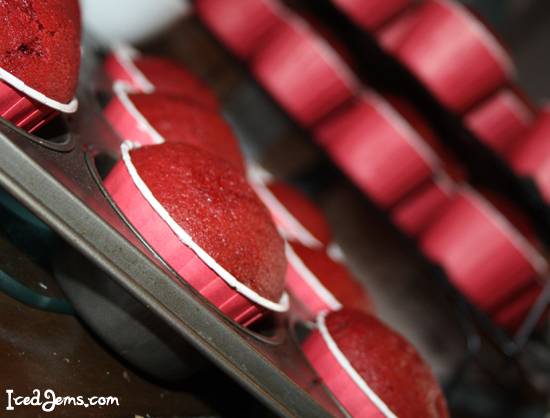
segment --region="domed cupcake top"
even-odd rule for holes
[[[283,240],[278,233],[268,211],[251,189],[243,175],[227,162],[189,145],[176,143],[165,143],[159,145],[143,147],[131,151],[130,156],[137,173],[153,195],[173,219],[193,240],[204,251],[216,262],[241,283],[267,299],[278,303],[283,293],[286,264]]]
[[[0,38],[0,47],[3,53],[0,57],[0,67],[4,70],[20,80],[27,86],[60,103],[67,103],[73,98],[77,86],[80,61],[80,51],[78,35],[73,22],[70,17],[64,0],[7,0],[0,3],[0,21],[3,29]]]
[[[206,108],[197,106],[184,98],[157,93],[150,94],[136,93],[128,96],[135,107],[158,134],[167,142],[181,142],[198,147],[230,162],[240,171],[244,173],[244,160],[240,150],[238,141],[229,125],[216,113]]]
[[[133,61],[134,65],[153,86],[155,92],[170,94],[186,97],[187,99],[213,111],[218,111],[220,108],[219,100],[212,90],[208,87],[197,77],[177,62],[164,57],[148,55],[141,55]]]
[[[396,417],[403,418],[414,418],[421,417],[430,418],[449,417],[446,402],[438,383],[429,366],[421,357],[413,346],[402,337],[374,317],[358,311],[344,309],[331,313],[324,318],[326,329],[340,352],[368,386]]]

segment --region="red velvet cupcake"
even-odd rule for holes
[[[80,48],[78,35],[64,0],[37,0],[31,3],[21,0],[10,0],[0,3],[0,20],[3,30],[0,39],[0,47],[4,52],[0,58],[0,115],[21,128],[32,131],[60,111],[69,113],[76,111],[77,101],[73,99],[77,86],[80,61]]]
[[[164,144],[133,149],[127,143],[122,146],[122,159],[115,166],[105,181],[105,186],[115,202],[131,223],[165,261],[199,292],[222,311],[238,322],[247,325],[260,317],[266,309],[281,311],[288,309],[288,298],[283,292],[286,267],[283,241],[276,229],[267,210],[248,185],[243,175],[225,161],[189,145]]]
[[[286,286],[299,303],[308,311],[312,319],[324,311],[340,310],[343,306],[370,313],[374,312],[373,305],[364,287],[353,278],[345,266],[329,257],[324,249],[316,249],[307,247],[296,242],[287,243],[286,253],[288,263],[286,279]]]
[[[153,92],[181,96],[192,102],[196,103],[213,111],[219,111],[220,105],[217,96],[199,79],[179,63],[170,59],[158,56],[144,55],[129,45],[125,44],[118,44],[104,62],[104,70],[113,82],[120,81],[124,82],[132,92],[152,93]]]
[[[322,314],[317,319],[317,329],[308,336],[302,347],[307,358],[322,380],[347,411],[354,417],[399,418],[442,418],[449,417],[445,399],[437,380],[429,366],[421,357],[412,345],[373,316],[349,309],[343,309],[326,315]]]
[[[68,12],[75,26],[75,29],[80,38],[82,25],[81,18],[81,11],[80,6],[78,0],[65,0]]]
[[[329,223],[318,207],[306,196],[298,190],[290,185],[280,181],[262,179],[257,167],[249,168],[248,174],[249,182],[259,197],[270,211],[276,224],[283,235],[289,240],[297,241],[309,247],[316,248],[325,247],[330,243],[332,236]]]
[[[244,158],[241,153],[238,141],[231,128],[217,113],[193,103],[180,96],[175,96],[157,93],[150,94],[138,93],[127,93],[122,85],[117,83],[114,88],[115,95],[104,110],[104,114],[121,138],[144,145],[150,145],[168,142],[176,142],[185,143],[205,150],[219,157],[227,160],[244,174]]]

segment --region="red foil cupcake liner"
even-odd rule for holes
[[[291,117],[302,126],[309,127],[340,105],[351,98],[358,90],[359,83],[348,66],[333,48],[304,21],[294,18],[277,29],[273,37],[251,61],[251,70],[256,78],[268,92]]]
[[[221,42],[237,56],[243,60],[247,60],[260,50],[273,33],[287,18],[287,12],[277,1],[269,0],[200,0],[195,3],[197,13],[199,17]]]
[[[533,127],[520,137],[507,153],[507,158],[513,168],[519,175],[532,178],[535,182],[541,194],[546,201],[550,203],[550,142],[548,139],[550,136],[550,105],[546,105],[540,112]]]
[[[106,73],[112,80],[116,80],[126,85],[126,90],[134,92],[151,93],[156,89],[135,65],[134,62],[141,55],[139,51],[127,44],[119,43],[113,47],[112,52],[108,55],[103,64],[103,67]]]
[[[147,120],[136,108],[129,97],[126,88],[126,84],[119,82],[115,82],[113,89],[114,94],[104,110],[104,115],[114,129],[123,140],[127,140],[142,145],[149,145],[160,144],[165,142],[164,138],[151,126]]]
[[[75,97],[69,104],[59,103],[47,97],[41,93],[27,86],[20,80],[4,70],[0,68],[0,116],[5,119],[24,130],[32,132],[54,117],[60,112],[69,113],[74,113],[79,105]]]
[[[446,0],[427,0],[409,9],[381,29],[376,36],[382,47],[396,58],[418,78],[434,96],[450,109],[459,113],[463,113],[492,92],[503,85],[512,77],[515,71],[512,60],[503,45],[479,19],[457,2]]]
[[[312,249],[295,242],[286,243],[287,266],[286,285],[292,294],[310,314],[312,319],[316,318],[319,313],[326,311],[336,311],[344,306],[372,314],[374,310],[372,302],[361,284],[355,281],[341,261],[334,260],[324,249]]]
[[[367,1],[363,0],[332,0],[335,5],[344,12],[358,25],[368,31],[373,31],[411,4],[413,0],[371,0]]]
[[[392,220],[397,227],[408,236],[415,237],[425,230],[429,225],[453,198],[457,191],[458,186],[452,179],[443,173],[439,173],[435,179],[430,179],[428,183],[408,196],[391,209],[389,213]]]
[[[299,221],[295,215],[287,207],[269,188],[269,183],[274,181],[268,178],[262,168],[250,164],[247,174],[249,183],[259,197],[270,212],[274,221],[280,232],[286,239],[299,242],[306,246],[313,248],[322,248],[329,244],[331,233],[327,221],[321,216],[320,211],[314,214],[308,220],[309,228]],[[298,207],[295,213],[307,215],[311,213],[311,207],[303,208]]]
[[[121,211],[144,238],[169,265],[194,288],[219,309],[237,322],[246,326],[258,319],[268,310],[283,311],[288,310],[288,297],[285,293],[278,304],[267,300],[239,282],[216,262],[190,238],[188,234],[175,222],[155,198],[137,173],[131,161],[129,150],[133,147],[126,143],[121,146],[122,158],[115,166],[105,181],[105,187]]]
[[[461,193],[448,205],[442,213],[419,238],[420,247],[427,257],[442,267],[450,280],[467,298],[484,311],[489,312],[508,300],[518,291],[541,280],[548,268],[546,261],[521,233],[498,211],[480,195],[464,185]]]
[[[351,365],[332,338],[325,324],[325,314],[319,314],[317,321],[317,329],[310,334],[302,346],[304,354],[323,382],[351,416],[357,417],[382,418],[396,418],[389,408],[375,393]]]
[[[334,296],[319,280],[304,263],[288,243],[286,244],[287,272],[285,282],[288,289],[309,311],[313,317],[324,311],[332,311],[341,309],[342,305]]]
[[[512,333],[517,332],[523,323],[526,317],[542,292],[543,288],[542,284],[538,283],[534,283],[534,284],[507,303],[506,306],[491,313],[491,316],[496,324]],[[548,307],[543,314],[539,322],[539,325],[546,320],[548,313]]]
[[[315,127],[314,138],[343,171],[366,195],[383,208],[389,208],[414,189],[423,184],[439,169],[441,164],[438,157],[404,118],[398,113],[382,98],[371,92],[364,92],[360,98],[346,108],[333,114]]]
[[[464,121],[466,125],[482,142],[499,155],[504,155],[506,151],[510,148],[519,137],[525,133],[534,122],[536,118],[535,112],[529,103],[520,93],[509,88],[505,88],[500,90],[476,106],[464,115]]]

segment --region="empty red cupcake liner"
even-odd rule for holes
[[[546,202],[550,202],[550,142],[548,139],[550,136],[550,104],[546,104],[540,111],[534,124],[507,152],[507,159],[515,171],[521,176],[533,178],[542,196]]]
[[[425,230],[436,217],[452,199],[456,193],[458,186],[450,177],[443,173],[438,173],[434,179],[430,179],[428,183],[405,198],[392,208],[389,213],[392,220],[398,228],[408,236],[415,237]]]
[[[268,310],[280,312],[288,310],[289,303],[287,293],[284,294],[278,304],[262,297],[252,290],[238,281],[192,240],[190,236],[172,219],[168,213],[156,199],[140,177],[132,163],[129,151],[133,148],[133,144],[125,143],[121,146],[122,160],[117,163],[105,181],[105,187],[117,205],[131,223],[163,259],[182,277],[201,294],[223,312],[236,321],[247,326],[260,317]]]
[[[60,112],[67,113],[73,113],[77,110],[78,102],[75,97],[69,104],[60,103],[49,98],[43,94],[31,88],[8,72],[0,68],[0,116],[17,126],[27,131],[32,132]]]
[[[135,65],[134,61],[142,55],[139,51],[128,44],[122,43],[117,43],[113,48],[111,52],[104,62],[103,67],[107,75],[114,81],[123,82],[126,86],[126,90],[133,92],[152,93],[156,88]]]
[[[501,327],[511,332],[517,332],[525,320],[531,309],[538,299],[543,290],[543,284],[539,283],[533,283],[532,285],[507,303],[507,305],[490,313],[490,315],[494,322]],[[545,320],[548,314],[548,307],[542,315],[539,324]]]
[[[377,39],[384,48],[393,55],[406,67],[445,105],[455,112],[463,113],[507,81],[515,76],[515,68],[509,54],[492,32],[479,19],[457,2],[446,0],[427,0],[408,10],[377,32]]]
[[[245,61],[261,49],[275,29],[284,21],[288,19],[286,10],[278,2],[271,0],[234,0],[229,2],[225,0],[200,0],[195,3],[198,16],[215,35],[223,43],[237,56]]]
[[[304,127],[308,127],[354,96],[360,83],[347,65],[334,49],[304,21],[294,17],[278,28],[271,39],[251,61],[251,70],[255,77],[266,90],[293,119]]]
[[[325,384],[351,416],[357,417],[382,418],[397,418],[394,414],[361,377],[349,362],[332,338],[325,324],[325,313],[321,313],[317,319],[317,329],[310,334],[302,346],[304,354],[313,368]]]
[[[248,179],[251,186],[270,212],[275,223],[281,235],[290,240],[295,240],[306,246],[313,248],[317,248],[324,247],[324,244],[320,241],[291,214],[287,209],[273,194],[265,185],[266,176],[256,169],[249,166],[247,174]]]
[[[104,115],[114,129],[123,140],[127,140],[142,145],[149,145],[160,144],[165,142],[164,138],[151,126],[147,120],[138,110],[132,102],[128,95],[126,88],[126,84],[119,82],[115,82],[113,89],[114,94],[104,110]]]
[[[526,132],[533,123],[536,118],[535,112],[528,104],[525,99],[509,88],[504,88],[494,94],[465,114],[464,121],[467,127],[484,143],[495,152],[503,156],[508,149],[517,141],[522,134]]]
[[[426,256],[441,266],[445,271],[450,281],[469,299],[481,309],[489,312],[516,292],[535,282],[540,282],[548,270],[547,262],[542,256],[509,221],[488,202],[473,190],[463,186],[461,193],[450,203],[440,215],[420,237],[420,246]]]
[[[349,18],[360,26],[368,31],[375,30],[394,16],[411,4],[413,0],[372,0],[368,1],[360,0],[332,0],[335,5],[347,14]]]
[[[366,195],[383,208],[389,208],[410,192],[432,177],[434,173],[440,170],[441,162],[438,157],[406,120],[387,102],[373,92],[365,92],[353,104],[329,117],[315,127],[313,137],[344,172]]]
[[[342,305],[327,288],[326,289],[316,276],[310,271],[288,243],[286,243],[285,251],[286,251],[287,262],[286,285],[288,289],[309,311],[316,318],[318,314],[325,311],[335,311],[341,309]]]

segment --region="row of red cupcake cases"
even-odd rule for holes
[[[368,94],[346,108],[328,116],[314,128],[314,135],[361,190],[384,208],[389,209],[393,219],[411,235],[419,235],[430,222],[457,194],[460,188],[451,178],[461,180],[460,175],[448,177],[440,169],[441,165],[417,136],[407,132],[398,115],[388,124],[388,107],[379,105],[377,110],[369,112],[367,103],[373,101]],[[463,111],[503,84],[512,72],[511,61],[498,40],[476,18],[460,5],[445,1],[426,1],[404,11],[375,34],[377,38],[386,40],[386,46],[393,54],[399,39],[409,40],[405,34],[422,27],[418,22],[431,21],[426,30],[431,35],[419,36],[414,45],[419,45],[435,32],[447,30],[444,22],[449,21],[465,35],[467,49],[478,57],[473,60],[446,59],[440,62],[453,67],[453,72],[438,71],[433,74],[436,87],[443,77],[450,76],[439,84],[449,84],[449,80],[461,79],[459,92],[449,92],[449,104]],[[286,35],[281,35],[278,42],[276,32],[283,32],[280,20],[295,21],[284,14],[277,14],[278,23],[270,36],[263,34],[263,40],[267,45],[250,58],[251,69],[266,88],[286,110],[300,122],[307,126],[298,109],[308,109],[307,105],[300,105],[306,100],[315,98],[315,106],[338,107],[342,101],[328,95],[322,97],[313,93],[304,99],[310,92],[302,86],[314,79],[315,87],[336,85],[327,74],[344,74],[340,66],[325,57],[334,57],[335,51],[317,53],[318,61],[311,58],[301,61],[297,57],[308,56],[297,45],[300,31],[295,30],[293,41],[283,42]],[[218,22],[212,21],[207,2],[204,8],[199,1],[199,14],[223,41],[231,44],[232,31],[227,27],[217,28]],[[472,125],[485,126],[495,121],[488,119],[496,113],[474,110],[470,118]],[[527,118],[517,105],[516,117],[507,133],[519,131]],[[361,124],[369,125],[377,113],[381,124],[378,129],[360,129]],[[300,78],[307,72],[299,69],[305,61],[319,63],[310,67],[318,70]],[[267,62],[265,72],[256,71],[256,61]],[[292,76],[300,80],[300,89],[290,88]],[[435,57],[441,56],[441,48],[438,43],[431,52]],[[509,110],[510,106],[500,109],[496,101],[497,117]],[[328,50],[326,44],[300,41],[304,44],[321,46]],[[456,56],[458,50],[447,49],[446,56]],[[339,79],[343,86],[349,77],[343,76]],[[348,90],[347,99],[359,91]],[[300,96],[296,101],[291,97],[297,90]],[[421,65],[432,61],[418,59]],[[437,94],[438,90],[428,83],[431,90]],[[385,134],[384,129],[393,131],[393,135]],[[309,33],[301,39],[308,39],[313,36]],[[245,23],[239,30],[247,31]],[[254,28],[249,28],[253,39]],[[490,78],[492,83],[481,82]],[[411,52],[412,58],[420,58]],[[396,142],[387,142],[390,137]],[[403,46],[404,51],[411,49]],[[475,65],[467,64],[475,61]]]

